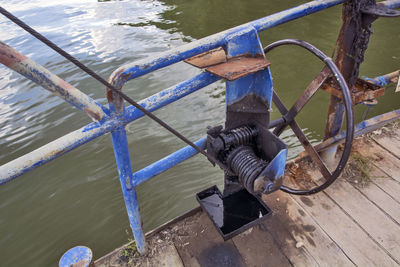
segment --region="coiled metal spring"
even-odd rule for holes
[[[244,126],[242,127],[236,128],[231,130],[226,134],[221,134],[221,138],[223,139],[225,146],[225,150],[221,151],[219,157],[222,160],[220,161],[226,164],[226,162],[228,155],[232,152],[234,148],[243,145],[248,145],[252,143],[253,139],[254,138],[258,135],[258,131],[256,127],[250,126]]]
[[[242,127],[236,128],[231,130],[228,135],[231,142],[230,145],[237,146],[241,145],[250,144],[251,143],[253,138],[257,136],[258,134],[257,128],[250,126],[244,126]]]
[[[239,146],[231,151],[227,157],[226,161],[229,167],[238,177],[240,182],[251,192],[253,191],[253,185],[254,181],[260,174],[267,165],[267,162],[261,159],[256,156],[252,147],[248,146]]]

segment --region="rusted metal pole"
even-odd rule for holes
[[[371,26],[373,20],[369,20],[361,13],[361,8],[367,5],[375,4],[375,0],[348,0],[343,4],[342,13],[342,24],[338,38],[338,47],[337,56],[335,62],[346,81],[350,90],[354,85],[359,74],[359,66],[364,59],[364,55],[369,41],[369,37],[372,33]],[[344,105],[341,99],[332,95],[330,99],[330,102],[326,124],[324,140],[332,137],[340,133],[344,117]],[[333,147],[323,152],[322,155],[328,165],[331,165],[334,159],[336,153],[337,147]]]
[[[101,121],[103,117],[107,116],[103,110],[104,108],[94,100],[54,74],[42,66],[38,64],[6,44],[0,41],[0,63],[1,63],[17,72],[41,86],[56,95],[63,99],[84,112],[95,121]]]

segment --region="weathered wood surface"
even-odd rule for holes
[[[371,167],[364,170],[364,175],[353,163],[340,179],[325,191],[311,196],[294,196],[279,192],[262,197],[273,211],[272,216],[259,225],[250,229],[228,241],[224,242],[207,216],[200,211],[165,228],[150,238],[150,244],[156,246],[148,257],[141,257],[134,262],[141,266],[214,266],[400,266],[400,130],[396,127],[385,132],[362,137],[355,141],[353,162],[361,157]],[[321,175],[307,164],[298,164],[296,172],[311,183],[316,182]],[[109,255],[95,262],[97,266],[122,266],[124,262],[115,265],[118,253],[114,253],[114,262]],[[295,177],[292,170],[287,176]],[[290,183],[294,179],[285,179]]]
[[[177,249],[186,267],[187,266],[226,266],[241,267],[246,265],[241,255],[234,244],[231,240],[225,242],[219,234],[205,213],[201,212],[194,218],[176,226],[175,227],[176,233],[173,237]]]

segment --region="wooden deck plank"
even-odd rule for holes
[[[352,262],[358,266],[395,266],[398,264],[370,238],[368,234],[363,231],[351,218],[324,193],[320,193],[308,197],[302,196],[293,196],[297,203],[304,208],[325,231],[335,243],[339,245],[346,255],[350,258]]]
[[[376,166],[393,178],[393,179],[400,182],[400,160],[394,156],[385,149],[380,146],[370,139],[365,137],[354,142],[353,149],[358,153],[364,157],[371,159],[374,165]]]
[[[332,199],[368,233],[370,237],[374,240],[388,252],[388,254],[400,264],[400,227],[371,201],[352,186],[344,180],[337,181],[324,191],[332,198]],[[381,191],[379,188],[375,188],[377,194]]]
[[[276,215],[282,225],[285,225],[289,232],[290,232],[291,238],[295,240],[297,246],[301,246],[316,262],[320,266],[354,266],[354,265],[343,252],[337,244],[331,240],[329,236],[324,231],[302,207],[289,195],[280,191],[268,196],[264,197],[267,202],[276,209],[278,207]],[[290,260],[291,256],[286,255]],[[296,261],[292,263],[296,266]],[[275,227],[273,231],[277,231]]]
[[[372,139],[385,149],[387,150],[391,153],[398,158],[400,158],[400,128],[394,128],[390,134],[383,134],[375,136]]]
[[[400,203],[400,183],[399,179],[394,179],[393,177],[400,177],[400,167],[396,164],[400,164],[399,160],[388,152],[387,150],[380,147],[373,141],[363,137],[363,139],[356,141],[354,145],[354,150],[361,155],[368,158],[372,159],[372,165],[379,169],[376,174],[374,169],[371,171],[371,177],[374,178],[372,182],[375,184],[388,194],[395,200]],[[398,138],[392,138],[392,140],[397,142]],[[364,138],[365,140],[366,144],[361,143]],[[374,139],[380,139],[375,137],[374,137]]]
[[[169,266],[180,267],[184,267],[183,263],[173,243],[162,247],[158,247],[158,250],[155,256],[150,259],[147,260],[145,264],[141,265],[134,265],[137,266],[163,266],[167,267]]]
[[[396,183],[389,183],[395,181],[390,177],[388,176],[380,170],[378,168],[374,167],[370,174],[372,178],[370,182],[365,185],[356,184],[352,183],[353,187],[360,192],[372,202],[382,210],[395,221],[400,225],[400,184]],[[389,193],[383,188],[390,188]],[[393,186],[395,186],[395,190],[391,190]]]
[[[376,185],[393,198],[396,202],[400,203],[400,183],[396,181],[390,177],[386,178],[379,179],[381,178],[375,179],[374,178],[372,182]]]
[[[224,241],[215,228],[211,221],[204,212],[200,212],[187,220],[179,223],[173,228],[177,228],[174,242],[180,256],[185,266],[234,266],[242,267],[246,266],[244,260],[231,240],[224,242]]]
[[[296,229],[292,229],[295,227],[286,214],[285,202],[281,202],[280,199],[284,193],[282,192],[277,192],[272,195],[263,195],[263,199],[272,210],[273,212],[272,216],[269,218],[264,223],[259,225],[259,229],[263,232],[268,232],[273,238],[280,249],[285,255],[289,260],[292,265],[297,266],[318,266],[318,262],[313,258],[304,245],[300,247],[295,247],[298,242],[292,234],[292,232]],[[279,202],[275,199],[279,198]]]
[[[292,265],[286,256],[282,252],[269,232],[260,229],[260,226],[256,226],[233,238],[233,242],[238,249],[244,260],[245,260],[246,266],[281,266],[283,267]]]
[[[165,266],[184,267],[183,263],[173,243],[160,240],[155,246],[151,241],[151,247],[147,248],[150,250],[146,257],[140,259],[135,257],[130,259],[124,254],[125,248],[123,247],[119,248],[97,260],[95,262],[93,265],[95,267],[106,267],[115,266],[124,267],[135,266],[139,267],[158,266]]]

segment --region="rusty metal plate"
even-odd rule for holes
[[[362,79],[358,78],[355,84],[351,90],[351,96],[353,104],[355,105],[368,100],[372,100],[380,96],[384,95],[385,91],[385,88],[368,82]],[[336,81],[330,76],[321,87],[321,89],[341,99],[343,99],[341,90],[340,90],[338,85]]]
[[[227,61],[226,54],[223,48],[222,47],[218,47],[218,48],[211,50],[208,51],[195,56],[185,60],[183,61],[185,62],[196,67],[200,68],[204,68],[218,64],[223,63]]]
[[[267,68],[271,64],[268,60],[263,57],[258,57],[241,56],[228,59],[227,62],[216,65],[206,68],[206,72],[207,71],[215,75],[225,79],[229,81],[233,81],[240,78],[256,72]]]

